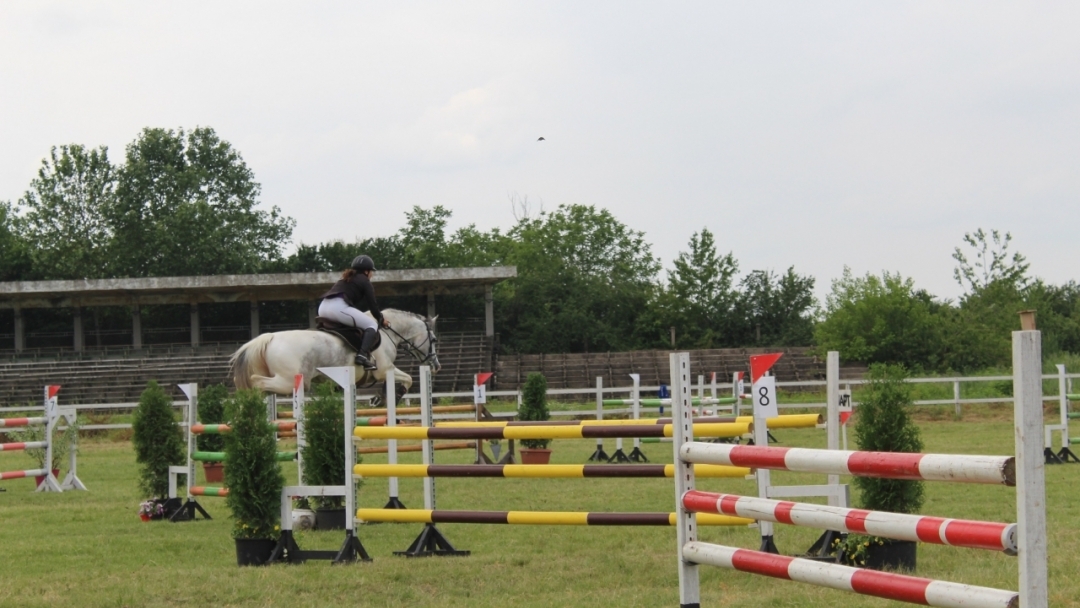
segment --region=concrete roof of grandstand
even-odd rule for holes
[[[252,301],[315,300],[340,277],[340,272],[320,273],[296,273],[76,280],[0,282],[0,308],[59,308],[77,306],[111,306]],[[496,283],[517,276],[516,267],[512,266],[489,267],[383,270],[375,273],[373,280],[378,296],[430,295],[482,293]]]

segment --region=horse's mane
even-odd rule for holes
[[[426,317],[410,311],[405,311],[391,308],[387,308],[382,310],[383,313],[392,313],[396,315],[406,316],[422,321],[426,321]]]

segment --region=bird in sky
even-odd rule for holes
[[[545,138],[541,136],[542,137],[539,137],[537,141],[545,141]]]

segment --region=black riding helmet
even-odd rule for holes
[[[359,272],[372,271],[376,270],[372,258],[367,255],[359,255],[352,261],[351,268]]]

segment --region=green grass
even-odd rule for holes
[[[439,527],[458,548],[473,551],[470,557],[408,560],[391,554],[406,547],[421,529],[418,525],[388,524],[361,526],[359,536],[375,562],[335,567],[325,562],[244,569],[236,567],[228,513],[221,499],[202,498],[214,520],[172,524],[165,522],[142,523],[136,514],[139,501],[132,450],[128,442],[100,439],[83,442],[79,465],[89,493],[39,494],[31,491],[32,480],[11,480],[0,483],[0,544],[4,554],[2,606],[51,606],[59,603],[92,606],[322,606],[341,605],[384,606],[673,606],[678,600],[674,529],[444,525]],[[438,483],[439,506],[444,509],[670,511],[674,500],[671,480],[609,480],[441,479]],[[900,604],[785,581],[702,567],[702,606],[777,607],[892,606]],[[1047,467],[1051,606],[1080,606],[1080,498],[1075,491],[1080,465]],[[918,575],[1009,589],[1017,587],[1016,559],[997,553],[920,544]],[[1015,520],[1015,494],[1008,488],[928,482],[925,514],[1009,522]],[[1012,425],[1007,421],[990,419],[971,422],[921,422],[927,452],[1004,454],[1012,451]],[[743,528],[703,528],[702,540],[755,549],[758,543],[756,530]],[[784,554],[804,551],[819,534],[815,530],[777,526],[777,542]],[[556,463],[582,463],[593,450],[595,440],[554,442]],[[776,432],[785,445],[824,447],[824,431],[808,429]],[[386,501],[386,479],[369,479],[360,491],[360,506],[379,507]],[[301,533],[300,546],[311,549],[338,548],[341,533]],[[699,488],[753,494],[753,483],[745,480],[701,480]],[[402,479],[402,500],[411,507],[422,506],[420,480]],[[671,462],[671,444],[646,444],[644,448],[652,462]],[[774,473],[774,483],[824,483],[823,476]],[[26,455],[0,452],[0,470],[28,468]],[[437,452],[438,463],[467,462],[468,452]],[[286,482],[295,483],[295,465],[286,463]],[[402,462],[418,462],[419,455],[404,454]],[[366,462],[385,462],[385,458],[369,456]]]

